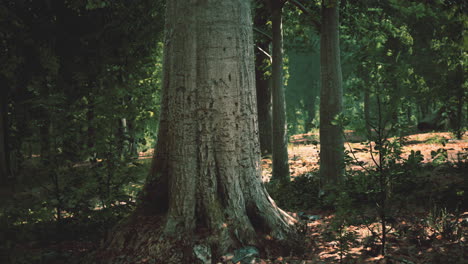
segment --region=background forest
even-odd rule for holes
[[[468,259],[466,243],[468,228],[467,198],[468,152],[468,114],[467,49],[468,5],[465,1],[449,0],[424,1],[420,0],[341,0],[339,7],[339,44],[342,76],[342,94],[330,94],[342,98],[342,110],[331,123],[340,129],[344,140],[342,181],[327,186],[319,175],[324,166],[339,166],[320,161],[320,105],[327,97],[321,96],[321,38],[326,32],[321,23],[321,1],[287,0],[278,6],[272,1],[254,0],[252,4],[259,138],[262,156],[262,176],[269,193],[279,206],[300,220],[296,230],[304,240],[305,249],[289,254],[264,255],[246,250],[234,252],[238,261],[245,261],[253,255],[258,263],[463,263]],[[86,254],[96,250],[115,224],[134,210],[151,166],[161,109],[162,66],[164,41],[165,0],[33,0],[1,0],[0,8],[0,263],[79,263]],[[291,177],[275,176],[275,142],[275,123],[287,126],[286,168]],[[282,14],[282,64],[272,65],[278,57],[273,47],[279,36],[275,31],[275,15]],[[275,93],[284,95],[285,108],[276,108]],[[275,111],[281,111],[285,118],[281,120]]]

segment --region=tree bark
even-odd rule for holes
[[[325,0],[322,3],[322,19],[321,44],[321,79],[320,124],[320,174],[323,184],[332,184],[341,181],[344,173],[343,146],[344,142],[342,128],[338,125],[332,124],[335,117],[342,112],[342,76],[340,58],[339,35],[339,1]]]
[[[273,130],[272,153],[272,165],[273,169],[272,174],[272,181],[283,182],[289,182],[290,178],[290,173],[289,168],[287,143],[288,145],[287,130],[286,117],[285,98],[283,86],[283,44],[282,21],[282,9],[285,1],[280,0],[271,0],[270,4],[272,24],[272,78],[273,120],[272,126]]]
[[[114,252],[103,263],[137,263],[145,258],[152,258],[158,263],[194,263],[193,254],[194,245],[206,245],[210,252],[212,260],[236,248],[247,245],[266,246],[263,238],[267,236],[285,242],[293,237],[291,227],[295,220],[276,206],[267,193],[261,181],[260,160],[256,105],[252,32],[249,0],[213,0],[193,1],[175,0],[166,2],[166,30],[160,127],[153,165],[141,198],[142,202],[132,218],[118,227],[104,246],[105,251],[97,254],[108,256],[105,252]]]

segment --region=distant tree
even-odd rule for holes
[[[343,155],[344,147],[344,141],[342,127],[334,121],[336,117],[342,113],[342,99],[343,95],[342,84],[342,77],[340,56],[339,35],[339,0],[322,0],[321,36],[320,48],[321,54],[321,81],[320,104],[320,170],[321,180],[325,183],[336,183],[342,180],[344,172],[344,159]]]
[[[149,257],[163,263],[195,263],[194,254],[200,246],[210,253],[208,258],[215,259],[235,248],[248,245],[264,247],[268,244],[263,240],[266,235],[285,243],[291,242],[294,219],[276,206],[267,193],[261,181],[255,94],[252,27],[249,0],[235,0],[187,2],[183,0],[176,0],[167,2],[166,19],[166,29],[162,108],[158,138],[152,170],[144,188],[141,205],[133,217],[114,233],[105,247],[118,255],[124,255],[118,263],[134,263]],[[158,215],[163,216],[162,223],[155,224]]]

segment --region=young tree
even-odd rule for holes
[[[212,259],[239,247],[247,245],[266,245],[261,240],[268,236],[283,242],[291,241],[292,233],[290,227],[296,222],[293,218],[277,207],[267,193],[261,181],[254,74],[252,27],[249,0],[212,0],[191,2],[175,0],[167,2],[162,108],[158,138],[153,166],[142,195],[142,202],[131,220],[117,228],[105,247],[124,257],[124,263],[134,263],[149,257],[165,263],[194,263],[193,254],[202,248],[209,252]],[[159,216],[163,215],[162,222],[158,222]]]
[[[320,105],[320,173],[323,183],[335,183],[340,181],[343,176],[344,170],[343,146],[344,142],[342,132],[342,128],[334,122],[335,117],[342,112],[342,77],[340,57],[339,36],[339,0],[322,0],[322,6],[321,39],[320,45],[321,55],[321,80]]]
[[[283,85],[283,43],[282,20],[282,11],[285,1],[283,0],[270,0],[270,4],[272,24],[272,83],[273,117],[272,119],[273,123],[272,127],[273,131],[272,154],[272,164],[273,168],[272,175],[272,180],[275,181],[288,182],[290,178],[287,143],[288,143],[287,134],[285,99]]]

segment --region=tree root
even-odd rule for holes
[[[161,216],[141,216],[135,215],[115,226],[106,240],[97,250],[86,257],[84,263],[91,264],[129,264],[152,263],[211,263],[211,261],[220,262],[237,249],[247,246],[252,246],[258,249],[262,258],[272,258],[287,255],[293,252],[297,254],[302,249],[299,237],[290,233],[286,239],[278,239],[269,234],[257,230],[257,239],[254,245],[243,245],[234,237],[225,234],[235,232],[229,229],[225,230],[197,230],[191,234],[183,233],[171,235],[164,232],[165,218]]]

